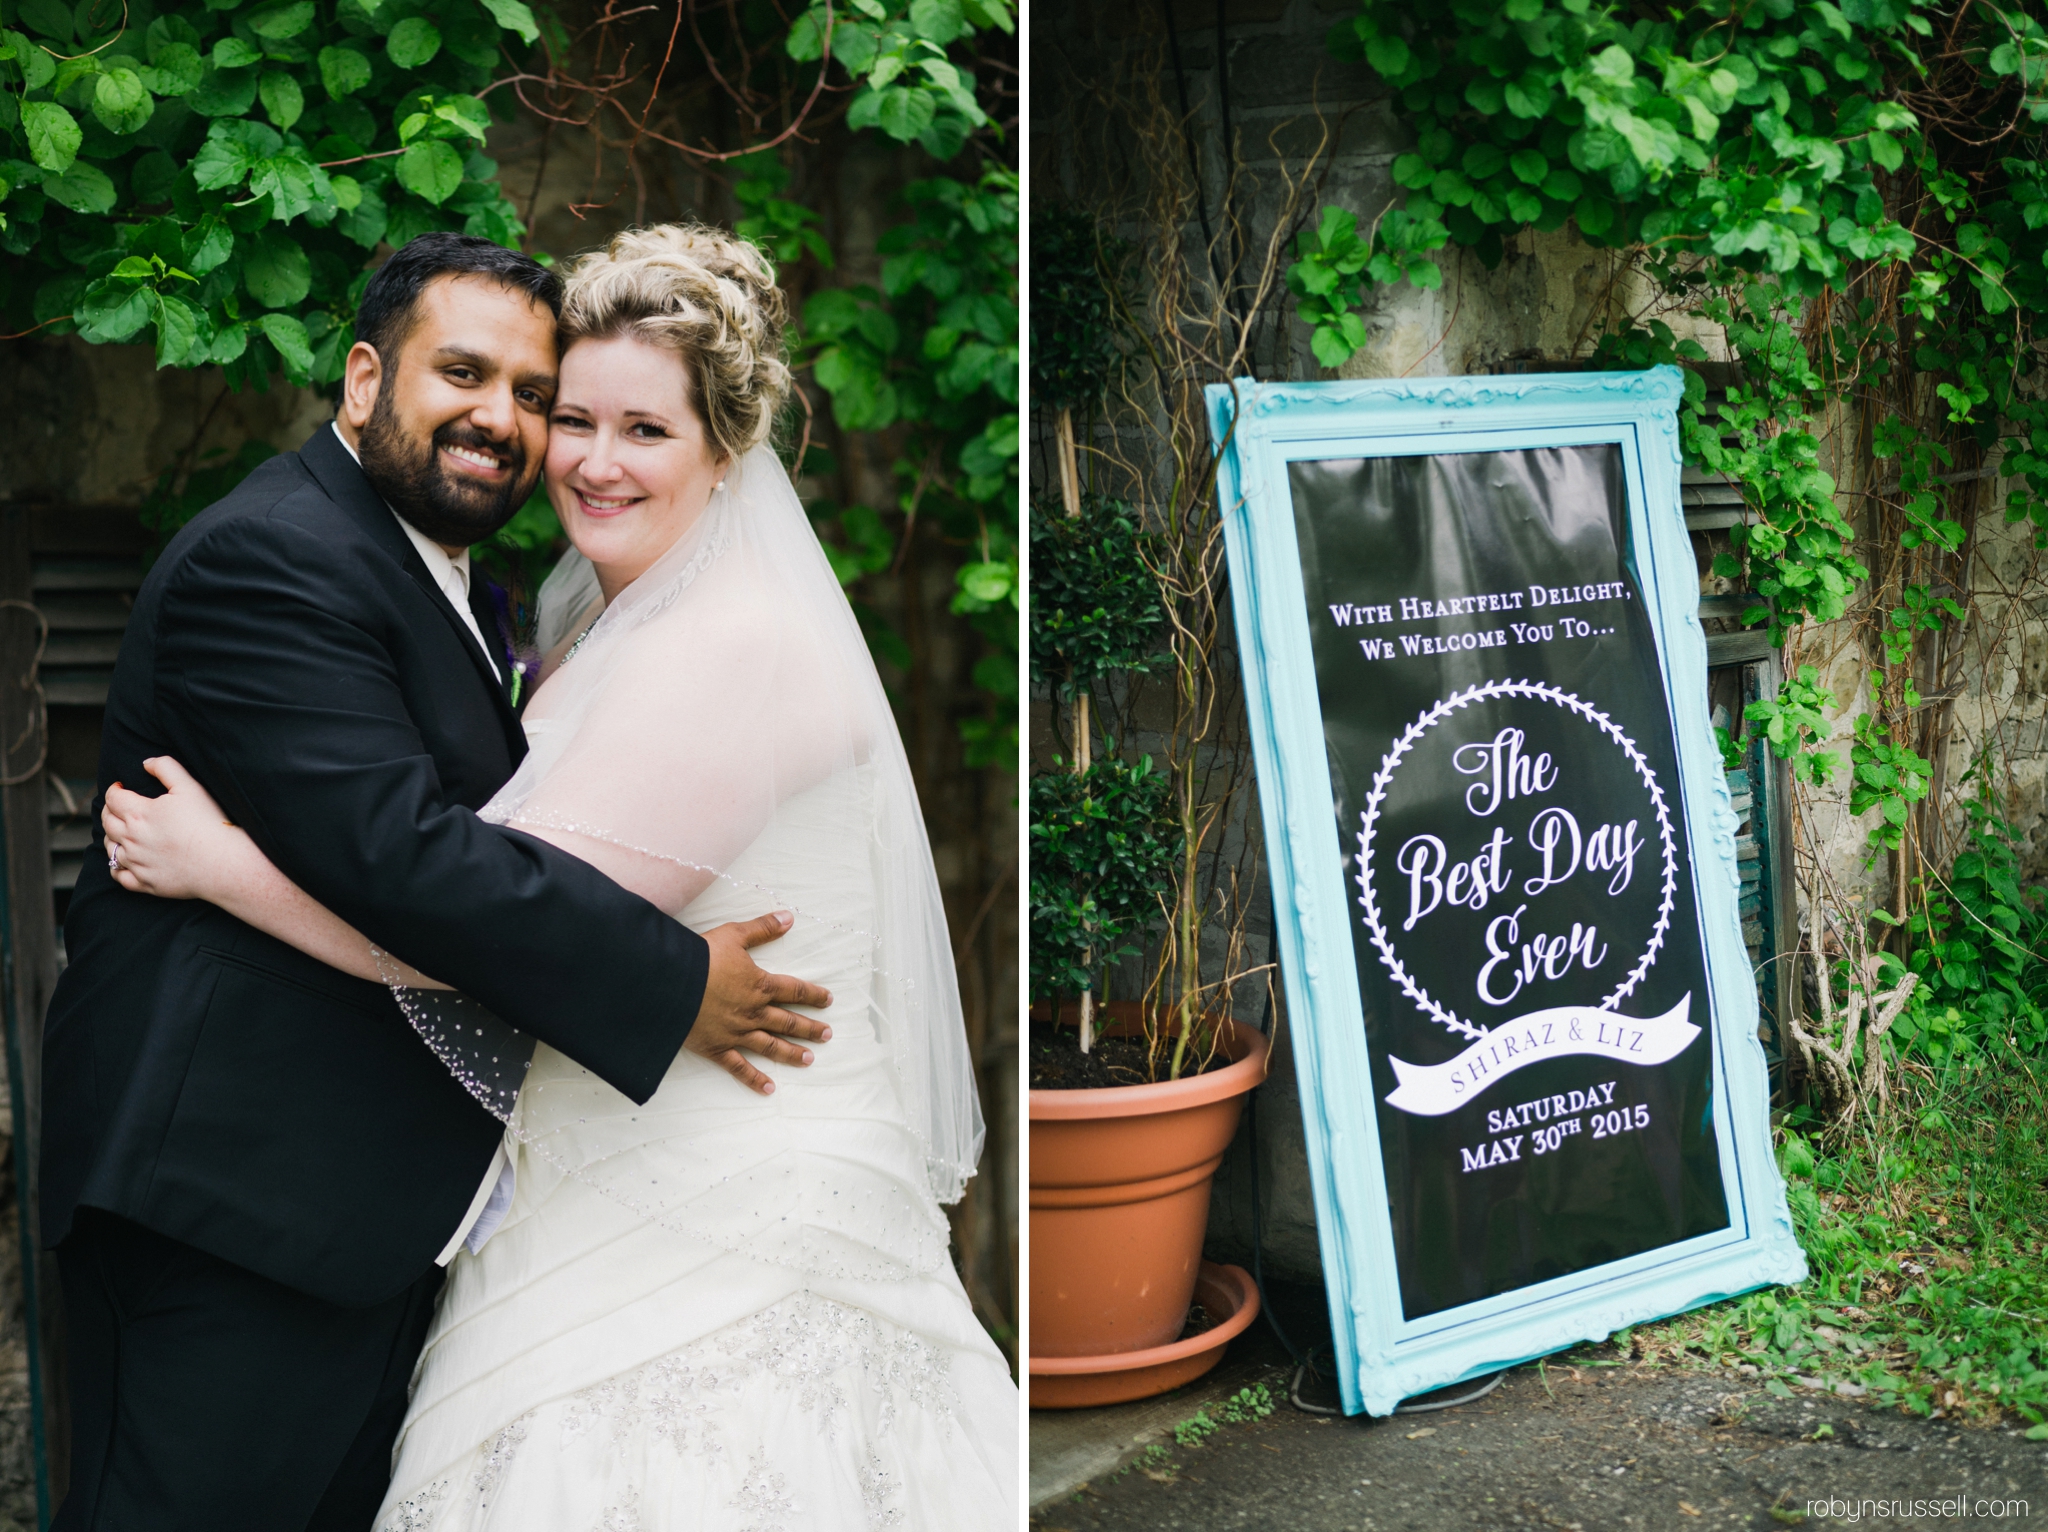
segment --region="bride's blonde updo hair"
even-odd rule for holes
[[[622,232],[604,249],[578,258],[567,275],[559,327],[562,350],[579,340],[632,336],[679,353],[691,382],[691,396],[714,450],[736,462],[768,437],[791,386],[791,375],[782,353],[787,307],[768,260],[754,244],[731,233],[699,224],[665,224]]]

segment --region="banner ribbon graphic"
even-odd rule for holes
[[[1417,1116],[1440,1116],[1469,1103],[1494,1084],[1528,1065],[1570,1055],[1592,1055],[1641,1066],[1661,1065],[1680,1054],[1699,1034],[1700,1028],[1688,1022],[1690,993],[1663,1015],[1640,1020],[1590,1006],[1567,1006],[1542,1010],[1502,1024],[1444,1064],[1423,1066],[1388,1057],[1399,1084],[1385,1099],[1392,1106]]]

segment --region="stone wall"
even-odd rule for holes
[[[1171,31],[1158,7],[1095,7],[1054,0],[1035,9],[1031,195],[1034,207],[1110,208],[1109,231],[1135,241],[1157,236],[1130,212],[1143,201],[1150,159],[1117,111],[1145,102],[1185,103],[1209,233],[1223,228],[1235,201],[1249,273],[1329,204],[1350,209],[1363,230],[1397,197],[1390,165],[1412,146],[1398,110],[1366,66],[1337,63],[1324,45],[1331,24],[1356,12],[1349,0],[1225,0],[1220,45],[1215,5],[1173,0]],[[1600,328],[1622,318],[1661,318],[1725,363],[1724,336],[1671,311],[1616,252],[1592,249],[1567,228],[1515,236],[1491,271],[1471,252],[1446,249],[1440,290],[1375,289],[1365,311],[1369,342],[1341,371],[1347,377],[1440,376],[1569,366],[1586,356]],[[2007,528],[1997,510],[2008,486],[1983,480],[1970,587],[1969,656],[1949,750],[1951,793],[1971,760],[1989,750],[1999,801],[2027,837],[2029,874],[2048,878],[2048,590],[2030,528]],[[1315,1279],[1319,1266],[1299,1107],[1284,1024],[1271,1080],[1256,1096],[1267,1270]],[[1794,819],[1804,908],[1809,887],[1876,903],[1891,898],[1889,864],[1866,857],[1871,815],[1851,816],[1844,772],[1830,789],[1799,788]],[[1865,612],[1833,625],[1796,631],[1785,652],[1787,666],[1815,664],[1833,696],[1834,749],[1845,759],[1876,641]],[[1209,1233],[1211,1258],[1248,1261],[1253,1230],[1249,1119],[1217,1180]],[[1843,513],[1861,527],[1865,490],[1881,487],[1882,467],[1868,455],[1868,423],[1838,417],[1824,423],[1826,466],[1842,487]],[[1262,379],[1324,378],[1282,293],[1257,320],[1256,373]],[[1032,715],[1031,759],[1041,769],[1062,749],[1046,699],[1036,698]],[[1039,435],[1031,459],[1034,497],[1059,493],[1050,441]],[[1140,752],[1156,744],[1157,702],[1135,708],[1122,739]],[[1178,232],[1190,266],[1206,271],[1206,230],[1193,223]],[[1256,850],[1256,798],[1244,794],[1231,834]],[[1303,173],[1311,179],[1276,247],[1275,230]],[[1226,192],[1225,97],[1237,167],[1234,192]],[[1127,457],[1144,453],[1127,426],[1113,444]],[[1249,921],[1251,951],[1263,951],[1264,920]],[[1728,583],[1702,577],[1702,595],[1723,594]],[[1962,817],[1956,808],[1945,819],[1952,843]],[[1262,886],[1247,905],[1261,912],[1268,896]],[[1120,982],[1143,982],[1136,966]]]
[[[0,354],[0,420],[7,421],[8,450],[0,455],[0,501],[86,505],[139,505],[165,470],[219,450],[231,453],[250,440],[262,440],[282,450],[295,449],[331,411],[315,394],[276,381],[267,393],[233,393],[215,371],[156,370],[151,346],[90,346],[71,337],[9,342]]]

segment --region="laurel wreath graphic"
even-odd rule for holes
[[[1497,680],[1478,684],[1440,700],[1411,723],[1384,756],[1361,814],[1357,881],[1361,891],[1360,901],[1374,945],[1402,990],[1423,1012],[1452,1031],[1476,1040],[1490,1034],[1490,1029],[1465,1020],[1433,999],[1406,970],[1392,947],[1372,888],[1371,869],[1377,822],[1395,767],[1427,731],[1460,709],[1494,697],[1524,697],[1550,702],[1575,712],[1602,730],[1621,747],[1648,789],[1656,815],[1663,856],[1662,894],[1656,922],[1644,954],[1619,987],[1599,1004],[1608,1011],[1629,995],[1649,971],[1667,935],[1674,906],[1677,875],[1675,838],[1662,788],[1636,745],[1606,713],[1574,694],[1537,681]]]

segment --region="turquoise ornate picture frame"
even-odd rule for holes
[[[1216,385],[1208,397],[1285,992],[1345,1411],[1387,1415],[1403,1399],[1717,1299],[1807,1274],[1771,1150],[1756,988],[1741,934],[1732,805],[1709,721],[1697,569],[1680,508],[1679,371]]]

